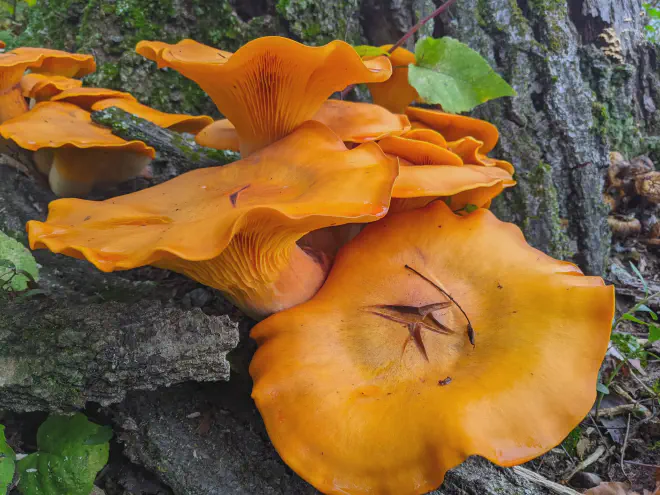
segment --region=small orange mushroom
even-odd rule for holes
[[[33,109],[0,125],[0,135],[4,138],[13,141],[20,147],[34,152],[34,159],[38,169],[49,177],[49,183],[54,193],[60,196],[78,196],[88,194],[94,185],[116,184],[138,175],[155,156],[155,150],[140,141],[126,141],[113,135],[110,130],[92,123],[89,113],[69,103],[53,102],[43,102],[37,104]]]
[[[420,97],[417,92],[410,84],[408,80],[408,66],[415,63],[415,55],[411,52],[403,48],[398,47],[390,55],[390,60],[393,67],[392,76],[385,82],[367,84],[368,88],[371,93],[374,103],[381,106],[397,114],[405,112],[407,106]],[[391,45],[384,45],[379,48],[387,51],[393,46]]]
[[[515,170],[512,164],[503,160],[499,160],[488,157],[481,151],[484,145],[482,141],[477,140],[472,137],[465,137],[455,141],[450,141],[447,145],[450,150],[462,158],[464,163],[484,166],[489,167],[495,166],[503,169],[513,174]]]
[[[253,317],[261,317],[308,300],[323,283],[328,269],[323,253],[309,253],[295,244],[307,232],[334,225],[375,221],[386,214],[398,166],[396,160],[387,157],[375,143],[366,143],[349,151],[333,132],[318,122],[307,122],[287,137],[247,158],[224,166],[196,170],[154,187],[102,202],[68,199],[51,202],[48,220],[44,223],[33,221],[27,225],[32,249],[45,247],[57,253],[86,258],[99,269],[107,272],[151,265],[174,270],[221,291]]]
[[[36,102],[47,100],[67,89],[78,88],[82,86],[82,80],[61,76],[48,74],[32,73],[25,74],[21,80],[21,90],[24,97],[38,101]]]
[[[65,90],[50,99],[51,101],[64,102],[73,104],[87,111],[92,111],[92,106],[98,102],[107,99],[123,99],[137,102],[136,98],[132,95],[128,93],[111,89],[90,87],[80,87]]]
[[[27,54],[18,54],[13,51],[0,54],[0,123],[26,112],[29,109],[26,101],[22,94],[21,87],[21,80],[26,69],[37,65],[43,60],[43,56],[37,53]]]
[[[455,216],[443,202],[436,202],[424,209],[392,215],[369,226],[340,251],[326,283],[311,301],[276,314],[254,327],[251,334],[259,346],[249,369],[254,381],[253,396],[275,448],[292,469],[325,494],[357,495],[378,494],[414,495],[429,492],[441,484],[446,472],[472,455],[479,455],[505,467],[523,463],[558,445],[588,412],[594,403],[598,371],[608,344],[614,308],[614,290],[597,277],[585,277],[575,265],[553,259],[527,245],[518,227],[500,221],[485,209],[464,217]]]
[[[156,61],[160,67],[170,67],[199,84],[211,97],[219,109],[235,126],[240,139],[241,153],[246,156],[284,137],[305,121],[311,119],[326,99],[334,92],[354,83],[384,81],[391,76],[391,65],[386,56],[363,61],[351,46],[341,41],[334,41],[322,47],[309,47],[286,38],[276,37],[262,37],[249,42],[233,54],[215,49],[191,40],[184,40],[174,45],[165,46],[160,42],[141,41],[136,48],[137,52]]]
[[[33,72],[54,75],[58,75],[71,78],[79,78],[89,74],[96,70],[96,64],[93,56],[87,54],[71,53],[63,51],[51,49],[32,47],[20,47],[8,52],[21,56],[42,56],[42,62],[30,68]]]
[[[138,117],[151,122],[161,127],[170,129],[176,132],[196,134],[213,123],[213,119],[208,116],[194,116],[182,114],[174,114],[162,112],[142,104],[133,99],[123,98],[111,98],[98,101],[91,106],[92,111],[98,111],[113,107],[119,108]]]
[[[342,140],[346,142],[360,143],[380,139],[389,135],[397,136],[411,129],[410,122],[405,115],[392,113],[377,105],[337,100],[327,100],[314,115],[311,119],[318,121],[326,125],[339,135]]]
[[[344,142],[359,143],[380,139],[386,136],[402,134],[410,129],[410,123],[406,115],[396,115],[379,106],[366,103],[359,103],[336,100],[327,100],[311,119],[323,123],[335,132]],[[234,126],[226,118],[215,122],[203,130],[197,137],[198,144],[217,149],[229,149],[239,151],[239,138]]]
[[[240,149],[240,142],[235,128],[228,119],[222,119],[214,122],[203,129],[196,135],[195,140],[199,145],[220,150],[229,150],[238,152]]]
[[[472,137],[482,142],[481,153],[485,155],[493,149],[497,143],[499,136],[499,132],[495,126],[485,121],[469,117],[446,113],[439,111],[415,107],[408,107],[405,112],[411,120],[421,122],[424,127],[433,129],[441,133],[447,141],[456,141],[462,138],[468,137]],[[416,127],[414,121],[413,128]]]
[[[447,149],[430,142],[396,136],[388,136],[378,142],[379,146],[387,153],[397,156],[406,160],[414,165],[443,165],[462,166],[463,162],[460,156]]]

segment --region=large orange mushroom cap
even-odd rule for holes
[[[367,143],[349,151],[334,133],[318,122],[307,122],[287,137],[248,158],[224,166],[196,170],[154,187],[102,202],[63,200],[52,202],[47,222],[30,222],[28,226],[31,248],[47,248],[54,252],[87,259],[100,269],[107,272],[150,265],[171,269],[224,292],[250,315],[261,317],[307,300],[318,290],[328,272],[321,253],[307,253],[295,244],[307,232],[333,225],[374,221],[386,214],[398,165],[396,160],[386,157],[375,143]]]
[[[161,127],[170,129],[177,132],[184,132],[192,134],[196,134],[213,123],[213,119],[208,116],[195,116],[183,114],[174,114],[162,112],[142,104],[133,99],[121,98],[102,99],[92,105],[92,111],[98,111],[112,107],[116,107],[143,119],[147,120]]]
[[[98,102],[107,99],[123,99],[137,102],[136,98],[129,93],[111,89],[91,87],[81,87],[64,90],[57,95],[51,98],[51,101],[70,103],[88,111],[92,111],[92,106]]]
[[[405,112],[411,120],[421,122],[424,126],[435,130],[441,133],[447,141],[455,141],[470,136],[482,142],[481,153],[486,154],[494,148],[497,143],[499,137],[499,133],[496,127],[488,122],[470,117],[446,113],[440,111],[414,107],[408,107]]]
[[[47,74],[43,74],[31,72],[23,76],[21,80],[21,90],[24,97],[33,99],[37,101],[47,100],[67,89],[78,88],[82,86],[82,80],[62,76]]]
[[[331,94],[353,83],[385,81],[391,74],[391,64],[385,56],[364,62],[350,45],[341,41],[334,41],[322,47],[310,47],[286,38],[276,37],[262,37],[247,43],[233,55],[187,39],[165,48],[162,43],[140,42],[136,49],[142,55],[153,58],[161,66],[171,67],[200,85],[211,97],[219,109],[235,126],[241,142],[241,153],[246,156],[284,137],[305,121],[312,117]]]
[[[392,75],[387,81],[378,83],[367,84],[368,88],[372,94],[373,102],[395,113],[404,113],[408,105],[419,98],[417,91],[410,85],[408,79],[408,66],[415,63],[415,55],[411,52],[403,48],[398,47],[390,55],[390,60],[393,67]],[[389,50],[393,45],[384,45],[379,48],[385,50]]]
[[[507,467],[525,462],[559,444],[590,410],[596,395],[597,374],[608,344],[615,292],[598,277],[586,277],[572,264],[553,259],[527,245],[518,227],[501,222],[485,209],[465,217],[455,216],[443,202],[435,202],[424,209],[392,215],[365,228],[359,236],[341,250],[326,283],[311,301],[272,316],[254,327],[251,334],[259,346],[249,369],[254,381],[253,395],[274,446],[292,469],[324,493],[347,495],[387,494],[408,495],[425,493],[441,485],[445,472],[475,454]],[[471,344],[464,311],[472,326],[475,346]]]
[[[96,70],[96,65],[93,55],[66,52],[58,50],[35,47],[20,47],[9,52],[21,56],[42,56],[41,63],[31,67],[32,72],[43,73],[73,78],[79,78],[89,74]]]
[[[110,130],[92,122],[89,113],[72,104],[51,101],[39,103],[31,110],[0,125],[0,136],[13,141],[20,147],[35,152],[35,161],[40,171],[49,176],[49,182],[54,192],[61,196],[83,195],[88,193],[95,184],[108,184],[119,183],[138,175],[155,156],[155,150],[140,141],[126,141],[112,134]]]

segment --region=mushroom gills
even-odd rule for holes
[[[56,195],[72,197],[86,195],[97,185],[104,186],[118,184],[137,176],[144,170],[151,161],[150,157],[142,154],[120,150],[80,149],[76,148],[62,148],[54,150],[50,150],[53,154],[50,170],[48,171],[50,187]],[[36,166],[40,166],[39,161]]]

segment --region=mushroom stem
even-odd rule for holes
[[[49,172],[49,183],[52,190],[56,195],[64,197],[77,197],[87,195],[95,185],[108,185],[117,184],[139,175],[152,159],[148,156],[132,152],[91,149],[61,148],[54,150],[54,157]]]
[[[271,243],[266,246],[259,246],[264,242],[249,235],[240,235],[233,239],[224,251],[212,260],[191,262],[180,259],[173,259],[158,261],[157,266],[181,273],[201,283],[215,288],[223,292],[225,296],[252,318],[260,320],[274,313],[305,302],[315,295],[324,282],[330,267],[324,259],[316,259],[297,246],[294,241],[284,242],[278,246]],[[246,250],[255,251],[250,257],[246,256]]]

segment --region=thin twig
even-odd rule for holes
[[[514,473],[525,479],[541,486],[558,495],[580,495],[580,493],[566,486],[554,482],[544,477],[539,474],[520,466],[514,466],[512,469]]]
[[[640,404],[637,403],[633,404],[625,404],[608,408],[598,410],[598,417],[603,416],[608,417],[612,417],[623,414],[628,413],[633,413],[637,412],[642,413],[645,417],[650,415],[650,411],[644,406]]]
[[[447,0],[446,2],[430,14],[422,19],[405,34],[389,49],[388,53],[392,53],[401,46],[415,33],[428,22],[442,13],[448,9],[456,0]]]
[[[627,461],[623,461],[627,464],[632,464],[634,465],[646,467],[660,469],[660,465],[649,464],[637,462],[636,461],[626,460]]]
[[[631,414],[629,414],[627,424],[624,440],[620,457],[620,466],[623,473],[627,480],[630,481],[630,480],[624,467],[625,452],[626,450],[629,436],[629,432],[631,419]]]
[[[604,445],[600,445],[592,454],[583,460],[579,463],[571,470],[564,476],[562,482],[567,483],[574,475],[583,470],[597,461],[607,451]]]

